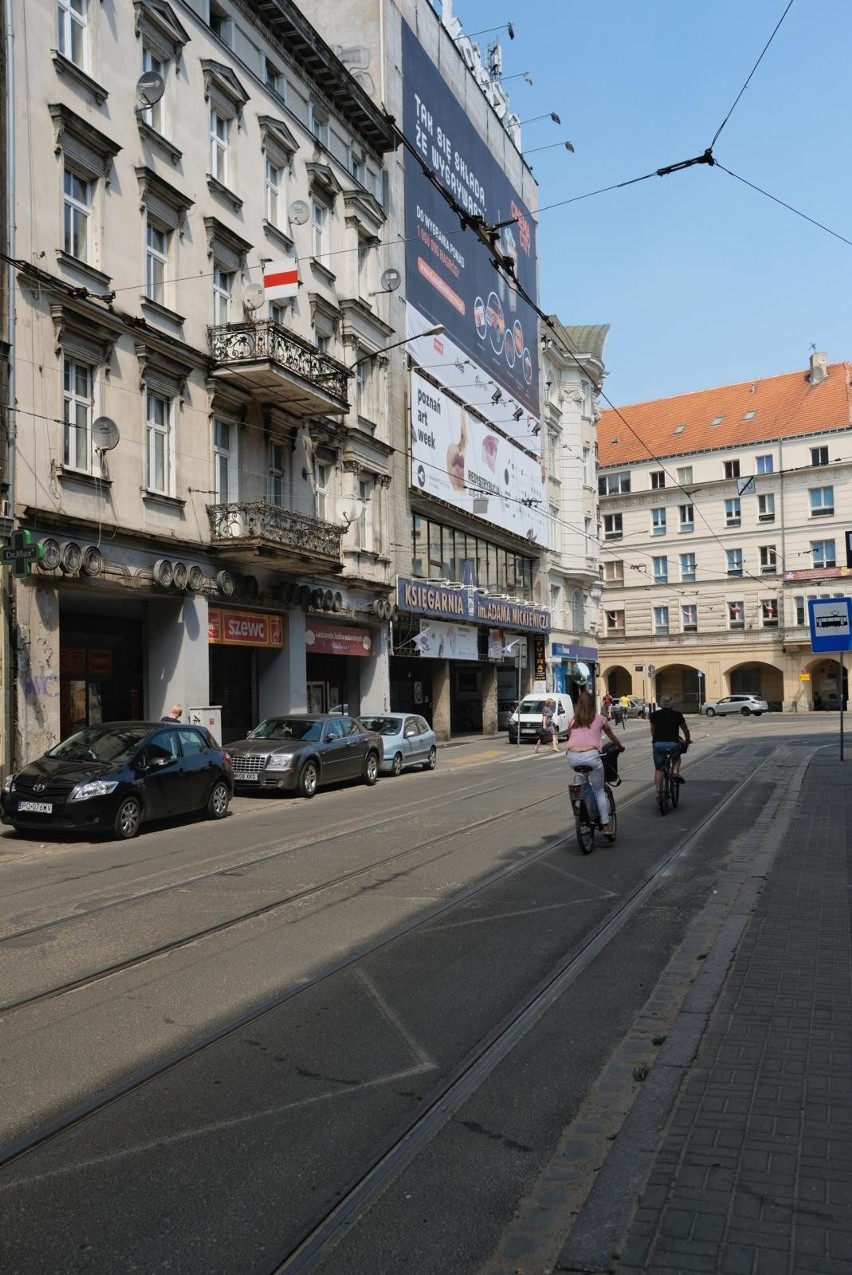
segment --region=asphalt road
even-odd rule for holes
[[[0,836],[0,951],[3,961],[0,1049],[4,1101],[0,1107],[0,1268],[5,1273],[178,1271],[181,1275],[308,1270],[344,1273],[544,1270],[602,1149],[581,1146],[561,1185],[564,1213],[552,1212],[547,1233],[519,1225],[545,1175],[593,1105],[615,1128],[639,1082],[652,1035],[622,1053],[655,996],[673,1015],[701,952],[683,958],[704,910],[786,798],[801,757],[837,738],[836,719],[768,717],[695,722],[681,807],[662,820],[651,798],[648,724],[631,720],[623,734],[618,840],[581,855],[568,817],[566,760],[483,740],[441,750],[437,771],[320,793],[313,801],[237,799],[227,821],[155,828],[131,843],[36,843]]]

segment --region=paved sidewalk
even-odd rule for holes
[[[852,944],[850,940],[850,832],[852,828],[852,757],[841,763],[835,750],[817,751],[805,772],[799,797],[787,812],[763,888],[756,885],[754,907],[733,950],[733,960],[704,1015],[704,1029],[690,1040],[673,1031],[649,1075],[658,1075],[656,1111],[652,1085],[637,1100],[555,1264],[554,1271],[638,1273],[709,1272],[728,1275],[849,1275],[852,1270]],[[697,979],[690,995],[698,1012],[714,978],[709,968],[707,988]],[[659,1104],[667,1073],[684,1078],[672,1090],[673,1104]],[[607,1236],[607,1222],[613,1211],[629,1223]]]

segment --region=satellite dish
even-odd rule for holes
[[[263,304],[265,299],[265,291],[263,286],[259,284],[253,284],[247,288],[243,294],[243,303],[246,309],[253,312],[260,308]]]
[[[389,268],[382,273],[381,278],[381,284],[383,291],[392,292],[398,289],[401,283],[401,275],[400,271],[394,268]]]
[[[136,99],[140,109],[147,109],[156,104],[163,96],[165,85],[164,78],[157,72],[152,71],[142,74],[136,84]]]
[[[289,210],[290,220],[296,225],[302,225],[306,223],[310,216],[310,209],[307,203],[303,200],[296,200],[290,205]]]
[[[338,498],[335,504],[335,509],[338,517],[347,527],[354,521],[358,514],[360,503],[360,499],[353,495],[346,495]]]
[[[92,425],[92,437],[95,450],[102,452],[114,449],[120,439],[120,433],[117,424],[110,418],[102,416],[95,419]]]

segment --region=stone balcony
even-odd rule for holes
[[[349,369],[291,331],[270,320],[257,320],[208,328],[214,377],[237,384],[262,402],[278,404],[293,416],[343,415],[349,411],[348,390]]]
[[[232,502],[207,506],[211,538],[211,548],[227,554],[228,559],[244,566],[257,566],[259,559],[266,560],[266,565],[284,568],[290,562],[325,570],[341,571],[341,539],[347,528],[265,502]]]

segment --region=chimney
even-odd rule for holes
[[[827,369],[827,354],[823,352],[813,352],[810,357],[810,367],[809,380],[812,385],[818,384],[827,378],[828,374]]]

